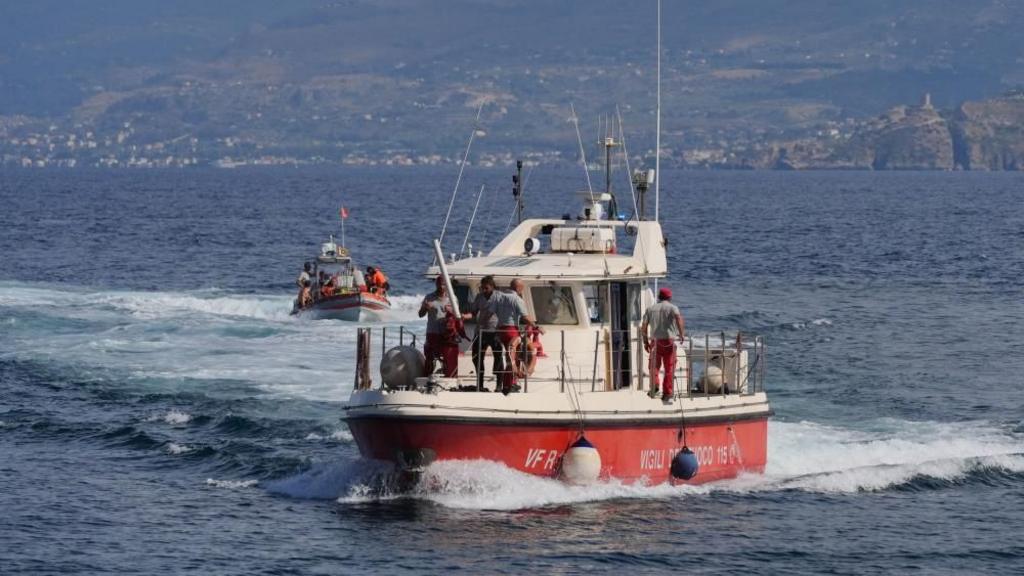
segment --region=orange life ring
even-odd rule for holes
[[[509,356],[512,360],[513,370],[517,378],[523,378],[533,374],[535,370],[537,361],[537,351],[535,346],[529,338],[518,337],[511,341],[509,345]],[[525,348],[523,345],[525,341]]]

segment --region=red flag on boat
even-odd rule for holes
[[[345,207],[341,207],[339,213],[340,217],[343,219],[347,219],[349,215],[349,211]]]

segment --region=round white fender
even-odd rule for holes
[[[601,458],[597,449],[582,435],[565,453],[562,459],[560,476],[563,481],[572,484],[587,484],[592,483],[598,479],[601,469]]]

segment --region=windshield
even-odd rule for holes
[[[533,286],[530,291],[538,324],[569,325],[578,325],[578,317],[571,287],[545,286]]]

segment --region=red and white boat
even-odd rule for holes
[[[611,196],[584,193],[587,198],[579,219],[535,219],[523,221],[489,253],[430,267],[426,275],[433,278],[446,268],[462,308],[475,296],[481,278],[492,274],[501,288],[517,277],[526,283],[524,299],[531,314],[546,331],[539,339],[545,354],[537,359],[533,374],[520,379],[521,392],[499,394],[493,373],[485,376],[485,391],[478,391],[469,343],[462,343],[457,379],[420,374],[422,358],[407,345],[387,351],[381,364],[383,378],[371,376],[372,346],[385,339],[365,328],[360,331],[355,388],[344,408],[344,416],[363,457],[394,462],[401,468],[414,470],[437,460],[493,460],[520,471],[545,476],[565,475],[565,457],[583,434],[599,455],[598,478],[650,483],[681,482],[669,472],[674,458],[686,446],[697,458],[700,470],[686,482],[701,483],[764,471],[767,454],[767,422],[772,412],[763,387],[765,347],[762,338],[745,334],[688,335],[678,351],[675,396],[669,401],[650,397],[649,357],[640,344],[639,326],[645,309],[654,303],[653,286],[667,275],[666,243],[659,222],[602,220]],[[466,324],[471,337],[476,327]],[[491,358],[483,364],[490,373]]]
[[[391,308],[391,303],[384,293],[368,292],[363,274],[354,263],[347,248],[336,244],[333,237],[328,242],[322,243],[320,253],[317,257],[311,286],[312,302],[307,306],[299,306],[297,299],[292,314],[311,319],[332,319],[356,322],[381,320]],[[321,271],[333,279],[334,287],[324,292],[317,281]]]
[[[363,457],[393,462],[401,469],[415,471],[438,460],[492,460],[526,473],[562,478],[572,482],[606,479],[650,483],[677,482],[700,483],[764,471],[767,457],[767,423],[772,412],[764,388],[765,345],[760,337],[740,334],[690,335],[678,349],[675,395],[666,401],[648,394],[650,373],[639,330],[644,311],[654,303],[654,289],[667,272],[666,240],[658,220],[657,169],[660,150],[660,1],[658,11],[658,88],[656,169],[632,179],[635,216],[621,220],[611,184],[611,149],[621,144],[611,134],[601,142],[605,146],[606,192],[584,192],[584,205],[578,218],[522,220],[521,162],[514,182],[520,223],[489,253],[446,263],[438,240],[434,242],[436,265],[428,268],[427,277],[443,275],[461,310],[477,293],[481,278],[492,275],[500,288],[517,278],[525,283],[524,299],[530,314],[545,331],[532,373],[520,380],[521,391],[499,395],[494,374],[487,374],[481,392],[468,344],[463,343],[456,378],[423,374],[423,357],[414,347],[406,346],[400,331],[396,347],[381,351],[380,377],[371,376],[372,343],[388,341],[363,327],[358,336],[355,387],[343,414]],[[655,220],[644,219],[644,195],[648,184],[655,184]],[[586,164],[577,125],[582,164]],[[471,337],[476,326],[466,325]]]

